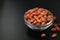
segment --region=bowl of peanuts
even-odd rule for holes
[[[43,8],[39,8],[37,7],[32,9],[31,9],[25,12],[24,17],[25,24],[30,28],[34,30],[41,30],[39,31],[44,30],[50,27],[53,23],[53,14],[48,10]]]

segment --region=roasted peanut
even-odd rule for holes
[[[36,23],[36,26],[40,26],[41,24],[40,23]]]
[[[42,22],[41,19],[37,19],[37,22],[41,23]]]
[[[57,36],[56,32],[55,34],[54,32],[52,35],[52,38],[56,38]]]
[[[51,28],[51,31],[56,32],[58,30],[55,28]]]
[[[46,35],[47,34],[43,33],[41,35],[42,39],[44,37],[46,37]]]
[[[41,17],[41,20],[44,22],[46,22],[46,19],[43,17]]]
[[[60,31],[60,29],[57,25],[56,30],[59,31]]]
[[[54,27],[57,27],[58,25],[59,24],[54,24]]]
[[[33,23],[34,24],[38,23],[37,22],[36,19]]]
[[[46,23],[44,22],[40,23],[43,25]]]

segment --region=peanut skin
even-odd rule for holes
[[[52,35],[52,38],[56,38],[57,36],[56,32],[55,34],[54,32]]]
[[[46,35],[47,34],[43,33],[41,35],[42,39],[44,37],[46,37]]]
[[[56,32],[58,30],[55,28],[51,28],[51,31]]]

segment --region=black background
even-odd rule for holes
[[[57,16],[57,22],[55,23],[59,23],[60,21],[60,1],[58,0],[1,0],[0,3],[0,29],[1,27],[0,32],[1,30],[0,35],[0,39],[3,40],[60,40],[60,35],[58,31],[58,37],[54,39],[51,38],[51,36],[52,32],[48,31],[48,29],[45,31],[44,32],[49,36],[45,38],[41,38],[40,35],[41,32],[32,31],[31,29],[27,29],[26,27],[28,27],[24,24],[23,15],[24,17],[24,12],[32,8],[37,7],[41,7],[45,8],[49,10],[56,16]]]

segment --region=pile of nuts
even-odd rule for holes
[[[42,8],[35,8],[28,10],[25,14],[25,19],[30,23],[34,25],[39,26],[46,24],[49,22],[51,22],[49,21],[53,18],[50,11],[46,9]]]
[[[60,26],[59,28],[60,24],[57,24],[55,23],[56,17],[54,17],[52,16],[50,11],[43,8],[34,8],[29,10],[25,13],[25,19],[30,23],[34,25],[39,26],[46,24],[49,22],[51,22],[49,21],[53,19],[51,18],[55,19],[53,21],[53,23],[50,28],[53,33],[51,36],[52,38],[56,38],[57,36],[57,32],[56,34],[57,31],[60,32]],[[47,34],[43,33],[41,35],[42,39],[43,38],[47,36]]]
[[[56,17],[54,17],[54,19],[53,23],[50,28],[50,30],[54,33],[50,36],[53,38],[56,38],[57,36],[57,32],[60,32],[60,26],[59,28],[60,24],[55,23]],[[43,33],[41,35],[42,38],[46,37],[46,35],[47,34]]]

